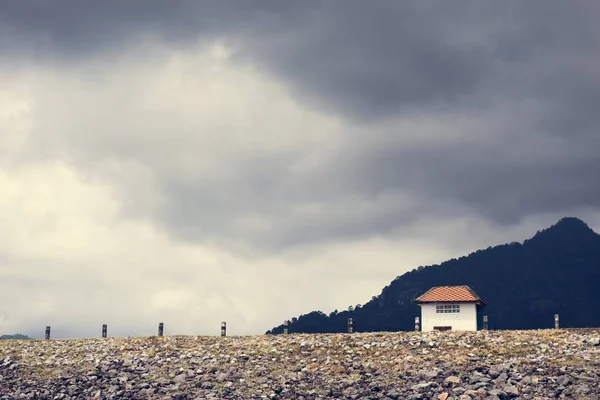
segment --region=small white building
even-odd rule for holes
[[[477,331],[481,308],[487,304],[468,286],[440,286],[432,288],[414,301],[421,306],[421,330],[425,332],[437,330],[438,331],[452,330],[467,331]]]

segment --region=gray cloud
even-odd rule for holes
[[[357,133],[347,133],[339,144],[341,157],[329,158],[309,175],[299,176],[287,170],[291,159],[259,156],[236,162],[238,173],[230,182],[195,180],[184,182],[165,171],[158,171],[158,183],[168,202],[158,217],[173,230],[197,240],[221,230],[224,234],[241,233],[236,222],[242,213],[251,213],[269,222],[273,231],[257,242],[305,240],[383,232],[415,215],[439,212],[435,205],[450,201],[472,207],[473,211],[500,223],[513,223],[531,213],[599,206],[600,189],[591,171],[598,171],[598,158],[589,149],[597,144],[599,84],[599,30],[594,22],[600,14],[597,5],[585,1],[574,6],[557,1],[484,3],[478,2],[393,2],[272,2],[248,3],[212,2],[90,2],[64,1],[43,3],[5,2],[2,6],[3,25],[14,40],[26,49],[75,58],[97,53],[109,56],[115,46],[135,48],[134,42],[148,36],[173,45],[189,46],[198,41],[225,38],[235,47],[234,62],[256,65],[285,83],[297,98],[314,108],[337,113],[348,125],[355,124]],[[352,224],[352,217],[326,218],[338,206],[353,207],[345,198],[371,197],[390,192],[408,193],[419,199],[412,207],[371,205],[375,208]],[[304,225],[290,217],[290,206],[308,201],[323,202],[319,223],[328,226],[317,234],[284,232]],[[422,123],[438,119],[441,123],[422,137]],[[398,121],[411,121],[420,116],[412,126],[399,128]],[[476,121],[462,126],[461,117]],[[142,162],[157,166],[144,155]]]
[[[71,299],[88,291],[99,300],[112,293],[106,306],[98,300],[97,316],[86,317],[91,327],[107,320],[123,328],[131,320],[139,332],[153,331],[158,318],[169,312],[186,332],[193,332],[195,319],[214,327],[227,315],[237,320],[240,332],[259,332],[271,326],[271,314],[281,318],[313,308],[339,307],[357,296],[366,299],[403,270],[504,241],[524,239],[564,215],[579,215],[597,229],[600,212],[599,102],[600,7],[593,2],[534,1],[304,2],[88,1],[67,0],[50,2],[0,1],[0,181],[11,195],[0,198],[0,217],[7,222],[0,232],[0,274],[6,290],[35,292],[50,281],[54,285],[15,312],[1,311],[5,327],[38,326],[40,318],[66,308],[61,324],[82,311]],[[281,288],[292,287],[284,312],[270,309]],[[349,293],[340,282],[363,287],[366,269],[373,280],[361,292]],[[122,300],[148,312],[134,317]],[[340,291],[325,294],[320,288],[335,286]],[[29,322],[18,319],[28,311]]]
[[[468,100],[481,102],[506,86],[523,88],[524,80],[537,76],[531,84],[547,92],[549,82],[571,67],[591,62],[598,45],[598,29],[594,23],[599,12],[597,4],[579,1],[576,7],[559,1],[505,2],[484,3],[473,1],[446,3],[438,1],[411,3],[383,1],[373,5],[358,1],[320,2],[230,2],[158,1],[104,2],[62,0],[55,2],[4,2],[0,5],[3,46],[21,52],[57,53],[62,57],[79,57],[131,45],[146,37],[158,38],[172,45],[188,45],[198,40],[226,37],[240,45],[239,57],[251,59],[294,85],[298,93],[319,104],[326,104],[350,116],[370,117],[400,114],[409,106],[463,103]],[[484,90],[489,83],[499,85],[495,91]]]
[[[18,54],[44,59],[48,56],[62,60],[74,60],[100,53],[110,58],[109,52],[134,47],[143,40],[158,38],[165,41],[171,46],[185,46],[197,41],[208,40],[217,36],[237,35],[243,32],[261,30],[261,24],[271,25],[273,16],[285,15],[293,17],[301,7],[293,3],[273,1],[266,1],[254,4],[236,2],[177,0],[171,2],[134,0],[129,2],[109,1],[103,2],[68,0],[60,0],[55,2],[39,1],[26,2],[12,1],[3,2],[0,6],[0,28],[3,35],[0,41],[0,49]]]

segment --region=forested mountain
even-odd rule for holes
[[[561,327],[600,327],[600,236],[578,218],[563,218],[557,224],[538,232],[534,237],[521,243],[514,242],[477,251],[467,256],[446,261],[439,265],[421,267],[397,277],[368,303],[327,315],[319,311],[314,311],[290,320],[289,332],[308,333],[343,332],[347,331],[347,318],[353,318],[354,331],[393,331],[414,329],[414,317],[420,315],[420,308],[414,303],[414,299],[433,286],[448,285],[468,285],[488,303],[482,314],[489,315],[489,329],[535,329],[553,327],[553,314],[560,314]],[[283,333],[283,324],[266,333]]]

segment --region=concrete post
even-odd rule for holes
[[[348,333],[353,333],[353,320],[352,318],[348,318]]]
[[[487,316],[483,316],[483,330],[487,330],[489,329],[488,324],[488,316],[486,315]]]
[[[45,335],[45,339],[47,340],[51,339],[50,338],[51,327],[50,326],[46,326]]]
[[[555,329],[559,329],[559,314],[555,314],[554,317],[554,325]]]
[[[102,338],[106,338],[107,336],[107,326],[108,325],[104,324],[102,326]]]
[[[287,335],[289,331],[289,321],[287,320],[284,321],[283,329],[283,333]]]
[[[161,337],[163,336],[164,329],[164,325],[161,321],[161,323],[159,323],[158,330],[158,336]]]
[[[221,324],[221,336],[224,337],[226,336],[226,323],[224,320]]]
[[[420,331],[420,319],[419,317],[415,317],[415,331]]]

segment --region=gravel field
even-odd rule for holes
[[[419,332],[333,334],[299,334],[229,337],[181,336],[126,338],[17,341],[9,340],[0,342],[0,399],[437,399],[441,400],[496,399],[600,399],[600,329],[423,333]]]

